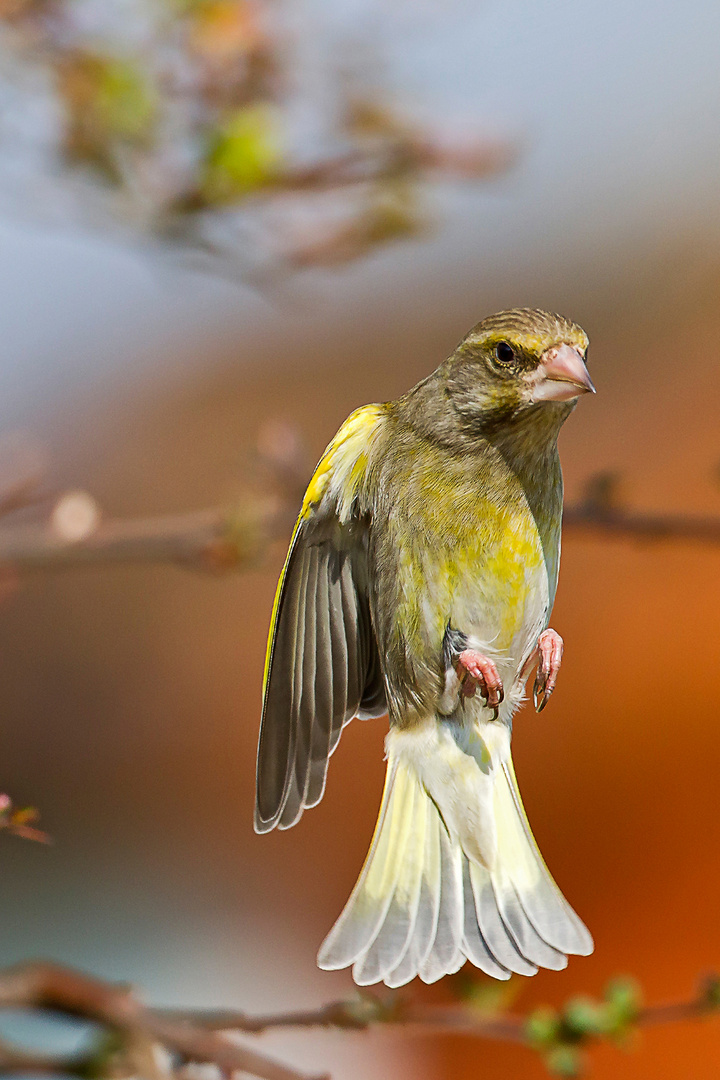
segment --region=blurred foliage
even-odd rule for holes
[[[630,1050],[637,1045],[640,1029],[651,1026],[706,1017],[720,1012],[720,977],[712,973],[701,980],[696,996],[690,1000],[645,1007],[641,990],[636,980],[624,975],[610,980],[600,1000],[584,995],[573,996],[560,1007],[543,1006],[535,1009],[526,1016],[505,1011],[518,992],[518,980],[514,978],[500,984],[481,974],[463,971],[453,981],[457,994],[470,1014],[479,1015],[476,1033],[482,1037],[523,1044],[538,1052],[551,1076],[578,1077],[589,1071],[586,1050],[594,1044],[605,1042],[623,1050]],[[472,1024],[468,1024],[462,1029],[473,1034]]]
[[[481,1015],[491,1016],[508,1009],[515,1003],[520,994],[522,986],[521,980],[511,978],[507,980],[497,980],[484,975],[467,963],[460,971],[448,979],[455,997],[470,1010]]]
[[[509,144],[470,133],[452,135],[446,117],[436,131],[426,131],[399,115],[383,97],[351,88],[349,78],[336,74],[324,117],[317,116],[309,128],[321,134],[315,147],[294,120],[302,91],[297,74],[298,41],[289,31],[288,11],[256,0],[134,0],[117,8],[99,0],[0,0],[0,95],[15,80],[14,92],[43,98],[45,109],[30,110],[31,122],[55,132],[45,136],[46,173],[56,184],[71,175],[93,185],[108,214],[130,227],[206,248],[222,243],[229,249],[242,243],[228,221],[228,212],[251,213],[257,220],[273,201],[272,231],[282,260],[297,265],[351,260],[391,240],[419,234],[429,219],[418,191],[430,173],[476,180],[504,169],[513,158]],[[344,197],[339,215],[327,196],[340,190]],[[0,134],[8,154],[8,138],[0,123]],[[309,103],[317,114],[323,107],[316,99]],[[302,33],[316,35],[318,28],[305,26]]]
[[[231,112],[213,135],[200,180],[200,194],[209,203],[231,202],[250,192],[271,184],[279,172],[281,161],[278,113],[274,108],[266,103],[243,106]]]
[[[117,165],[117,145],[122,143],[147,144],[151,136],[152,126],[157,114],[157,99],[154,88],[141,68],[132,61],[97,56],[78,51],[57,64],[58,91],[67,108],[64,143],[68,159],[86,162],[107,171],[111,178],[120,182],[121,172]]]
[[[528,1043],[540,1052],[550,1073],[566,1077],[580,1076],[583,1064],[581,1049],[591,1040],[605,1039],[620,1047],[629,1046],[640,1014],[641,998],[639,988],[633,979],[617,978],[607,986],[603,999],[598,1001],[586,996],[578,996],[571,999],[559,1010],[540,1008],[531,1013],[526,1022],[525,1032]]]
[[[11,798],[6,793],[0,793],[0,830],[4,830],[22,838],[44,843],[50,843],[49,835],[36,827],[40,817],[39,811],[33,807],[15,807]]]

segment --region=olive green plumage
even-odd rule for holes
[[[517,308],[479,322],[438,369],[397,401],[358,409],[331,442],[309,485],[278,589],[269,639],[257,780],[256,829],[287,828],[322,798],[329,759],[348,720],[390,714],[387,783],[373,844],[352,897],[320,952],[321,967],[353,965],[357,982],[399,985],[418,974],[428,982],[458,968],[468,958],[497,978],[565,965],[567,952],[589,953],[592,939],[554,884],[541,860],[524,815],[510,759],[510,726],[540,634],[546,629],[558,578],[562,496],[557,436],[579,393],[592,387],[582,362],[588,342],[581,328],[557,315]],[[462,693],[455,666],[464,646],[493,659],[505,687],[505,699],[496,712]]]

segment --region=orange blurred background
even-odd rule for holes
[[[298,426],[316,458],[349,412],[362,403],[394,397],[433,369],[478,318],[505,305],[541,306],[568,314],[588,330],[597,398],[581,402],[560,439],[568,502],[581,497],[587,479],[600,470],[618,471],[623,499],[632,508],[720,516],[718,344],[720,337],[720,243],[716,41],[709,6],[690,5],[693,16],[639,4],[617,40],[619,12],[588,3],[557,6],[567,31],[559,66],[550,30],[521,3],[510,6],[521,55],[534,61],[537,115],[518,98],[511,107],[533,133],[518,171],[475,199],[454,192],[444,232],[336,273],[273,283],[264,293],[171,269],[147,251],[115,251],[72,232],[51,236],[17,225],[2,225],[9,288],[0,301],[0,423],[40,438],[47,451],[49,486],[90,490],[110,517],[155,515],[225,504],[241,493],[248,456],[263,425],[278,418]],[[315,951],[348,897],[370,840],[382,788],[384,721],[352,724],[333,759],[325,800],[292,831],[257,837],[252,830],[255,752],[267,624],[284,548],[279,542],[253,571],[217,578],[169,567],[111,567],[32,575],[0,605],[0,682],[3,706],[1,790],[39,807],[54,843],[50,849],[5,838],[2,845],[0,964],[41,955],[139,985],[151,1002],[228,1006],[253,1011],[310,1007],[352,992],[350,974],[317,971]],[[559,688],[541,718],[528,708],[515,721],[514,752],[521,789],[538,843],[559,885],[595,935],[595,954],[520,983],[515,1008],[561,1003],[576,991],[597,994],[615,973],[636,976],[649,1003],[692,995],[699,976],[720,965],[720,726],[716,704],[720,666],[720,548],[698,542],[643,542],[567,531],[554,620],[567,645]],[[519,1079],[545,1076],[541,1063],[526,1049],[387,1028],[367,1033],[289,1032],[260,1040],[291,1063],[344,1080],[468,1080],[502,1071]],[[627,1053],[604,1046],[590,1053],[592,1077],[715,1078],[720,1068],[720,1024],[713,1020],[647,1031]],[[633,33],[643,75],[620,117],[615,84],[628,69]],[[579,107],[569,90],[590,83],[597,114]],[[591,199],[588,191],[608,143],[612,167]],[[538,76],[547,67],[565,79],[566,98]],[[507,87],[510,32],[495,61]],[[680,108],[661,96],[671,74]],[[497,36],[503,13],[490,4],[490,28]],[[435,1001],[445,990],[411,987],[422,998]],[[685,101],[680,81],[701,80]],[[683,62],[669,75],[669,56]]]
[[[142,985],[151,1000],[204,1004],[223,1003],[253,1010],[317,1004],[352,991],[349,973],[320,973],[314,966],[315,949],[339,911],[361,865],[374,823],[382,784],[384,721],[353,724],[346,732],[332,764],[326,799],[293,830],[258,838],[252,831],[253,772],[266,627],[283,549],[278,543],[258,570],[220,580],[173,568],[111,568],[36,575],[3,604],[0,677],[4,690],[3,784],[16,798],[38,804],[55,842],[51,849],[5,841],[3,963],[40,954]],[[717,769],[720,741],[714,706],[720,651],[716,606],[720,550],[697,543],[649,543],[567,534],[554,624],[566,638],[566,656],[559,690],[542,718],[527,710],[517,719],[514,744],[519,777],[531,821],[551,871],[595,934],[596,954],[523,983],[516,1007],[564,1000],[574,991],[597,993],[614,973],[632,973],[650,1002],[690,994],[698,976],[717,964],[720,942],[715,896],[720,883]],[[219,504],[239,489],[244,455],[265,420],[280,417],[298,422],[316,454],[355,404],[395,395],[429,369],[459,334],[441,327],[385,346],[382,333],[366,361],[362,339],[336,364],[300,345],[291,366],[282,357],[262,374],[235,370],[218,355],[203,374],[133,395],[114,395],[55,423],[53,482],[84,485],[114,514],[146,514]],[[676,319],[671,343],[660,315],[636,335],[629,320],[611,328],[598,310],[583,319],[591,335],[597,399],[582,402],[561,437],[569,500],[578,497],[585,479],[600,467],[618,468],[633,507],[720,513],[716,476],[718,395],[713,351],[720,311]],[[544,1074],[529,1052],[480,1042],[387,1031],[367,1035],[296,1033],[264,1040],[300,1066],[332,1069],[337,1077],[469,1077],[498,1067],[529,1077]],[[630,1055],[604,1048],[593,1053],[593,1076],[715,1076],[720,1058],[717,1021],[649,1031]],[[461,329],[487,309],[469,304]]]

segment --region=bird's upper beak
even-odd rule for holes
[[[545,352],[537,369],[531,399],[533,403],[545,401],[568,401],[586,392],[595,393],[595,388],[591,380],[584,361],[579,352],[567,343],[550,348]]]

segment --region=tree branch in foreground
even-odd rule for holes
[[[145,1008],[127,987],[114,985],[69,969],[45,963],[32,963],[7,969],[0,973],[0,1008],[48,1009],[100,1023],[113,1038],[103,1038],[90,1051],[70,1057],[27,1054],[15,1047],[0,1044],[0,1074],[27,1071],[83,1076],[139,1076],[152,1080],[174,1075],[175,1069],[189,1063],[214,1064],[225,1077],[239,1071],[264,1080],[317,1080],[252,1049],[237,1044],[208,1028]],[[168,1062],[163,1064],[162,1055],[155,1053],[156,1047],[167,1052]]]
[[[487,1011],[490,1000],[480,979],[465,980],[462,1002],[446,1006],[421,1005],[394,994],[383,999],[367,993],[314,1010],[253,1017],[233,1010],[155,1009],[143,1006],[131,989],[53,964],[36,962],[0,970],[0,1009],[46,1009],[96,1022],[104,1033],[91,1048],[71,1057],[44,1055],[0,1043],[0,1075],[27,1071],[87,1077],[141,1077],[152,1080],[174,1077],[188,1064],[214,1064],[224,1077],[240,1071],[265,1080],[310,1080],[308,1076],[236,1042],[230,1036],[256,1033],[275,1028],[321,1026],[357,1030],[380,1024],[414,1026],[440,1034],[456,1034],[524,1045],[540,1053],[550,1071],[561,1076],[578,1076],[583,1067],[582,1048],[601,1040],[624,1046],[635,1029],[708,1016],[720,1008],[720,978],[706,978],[693,999],[644,1008],[636,984],[623,978],[612,982],[599,1002],[585,997],[572,998],[561,1010],[538,1009],[526,1016]]]

